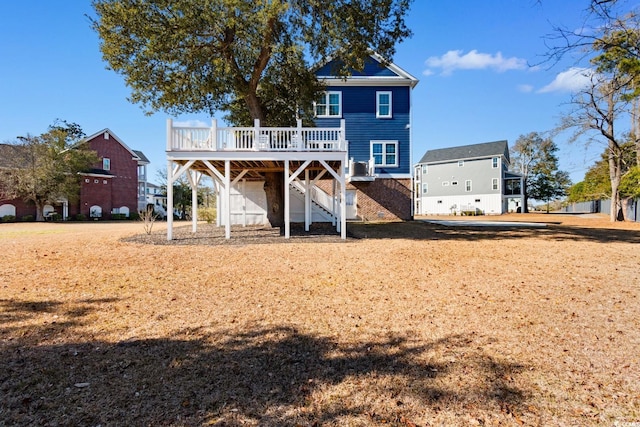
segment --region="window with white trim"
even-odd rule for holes
[[[428,165],[423,165],[422,168],[422,173],[423,175],[427,175],[428,173]]]
[[[472,190],[472,181],[470,180],[466,180],[465,183],[465,191],[467,192],[471,192]]]
[[[449,181],[443,181],[442,184],[443,187],[449,186]]]
[[[492,178],[492,190],[497,190],[499,189],[498,184],[498,178]]]
[[[427,183],[423,183],[422,186],[422,194],[427,194],[428,192],[428,185]]]
[[[375,166],[380,167],[398,167],[398,141],[371,141],[371,156],[374,160]]]
[[[464,166],[464,162],[463,160],[459,160],[458,163],[458,167],[462,167]]]
[[[492,168],[498,168],[499,162],[499,158],[497,157],[493,157],[492,160]]]
[[[102,169],[105,170],[110,170],[110,158],[106,158],[106,157],[102,159],[103,166]]]
[[[315,111],[316,117],[342,117],[341,105],[342,107],[341,96],[341,92],[337,91],[329,91],[323,93],[320,97],[315,103]]]
[[[376,118],[392,118],[392,92],[388,91],[376,91]]]

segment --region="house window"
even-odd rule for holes
[[[458,185],[458,181],[452,181],[451,184],[452,186],[456,186]]]
[[[498,168],[499,160],[499,158],[497,157],[493,157],[492,160],[492,168]]]
[[[465,189],[467,192],[471,192],[472,190],[472,181],[470,180],[466,180],[465,183]]]
[[[90,181],[90,179],[89,178],[85,178],[85,183],[89,183]]]
[[[330,91],[323,93],[315,104],[315,112],[317,117],[341,117],[341,92],[336,92]]]
[[[442,184],[443,187],[449,186],[449,181],[443,181]]]
[[[107,180],[103,180],[103,184],[105,185],[109,182]]]
[[[492,181],[492,190],[498,190],[498,178],[493,178]]]
[[[428,185],[427,183],[423,183],[422,186],[422,194],[427,194],[428,192]]]
[[[376,94],[376,118],[392,118],[392,93],[389,91],[377,91]]]
[[[481,201],[481,199],[475,199],[475,203],[480,203]]]
[[[458,167],[462,167],[464,166],[464,162],[463,160],[459,160],[458,163]]]
[[[422,168],[422,174],[424,175],[428,174],[428,165],[423,165]]]
[[[442,204],[443,203],[442,200],[437,200],[437,204]]]
[[[94,183],[96,184],[100,182],[99,181],[98,179],[94,179]]]
[[[374,160],[375,166],[396,167],[398,166],[398,141],[371,141],[371,156]]]
[[[110,158],[106,158],[105,156],[102,161],[103,166],[102,169],[107,171],[110,170]]]

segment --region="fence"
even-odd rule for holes
[[[605,200],[596,200],[584,202],[580,202],[572,203],[562,208],[561,212],[572,213],[602,213],[609,214],[611,207],[611,202],[610,198]],[[625,216],[627,220],[638,222],[640,221],[640,199],[632,200],[627,204]]]

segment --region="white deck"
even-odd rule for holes
[[[169,213],[173,211],[173,182],[185,173],[192,188],[193,221],[192,230],[197,231],[197,185],[203,174],[211,176],[218,190],[221,207],[219,214],[226,229],[226,237],[230,238],[230,196],[232,187],[241,179],[259,179],[264,172],[284,172],[284,188],[288,189],[294,184],[301,188],[305,198],[305,229],[309,230],[311,219],[311,199],[317,180],[329,178],[336,181],[338,194],[335,210],[336,227],[342,238],[346,239],[346,187],[345,170],[347,166],[348,142],[345,138],[345,124],[343,119],[339,128],[318,128],[302,127],[301,120],[296,127],[288,128],[261,127],[257,120],[254,127],[218,127],[214,119],[210,128],[196,127],[174,127],[170,118],[167,122],[167,142],[166,149],[168,164],[167,204]],[[290,191],[284,191],[285,238],[290,237]],[[168,241],[172,239],[173,218],[169,214],[167,232]]]

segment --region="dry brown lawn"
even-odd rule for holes
[[[345,242],[320,230],[315,235],[284,240],[271,230],[233,229],[231,242],[221,238],[222,230],[203,224],[194,236],[186,223],[177,224],[175,241],[167,245],[163,224],[156,224],[153,235],[145,236],[142,223],[0,224],[0,426],[201,426],[434,426],[439,425],[636,426],[640,421],[640,223],[612,224],[600,217],[557,215],[518,215],[488,219],[546,221],[547,228],[512,228],[448,227],[420,222],[348,225],[349,237]]]

